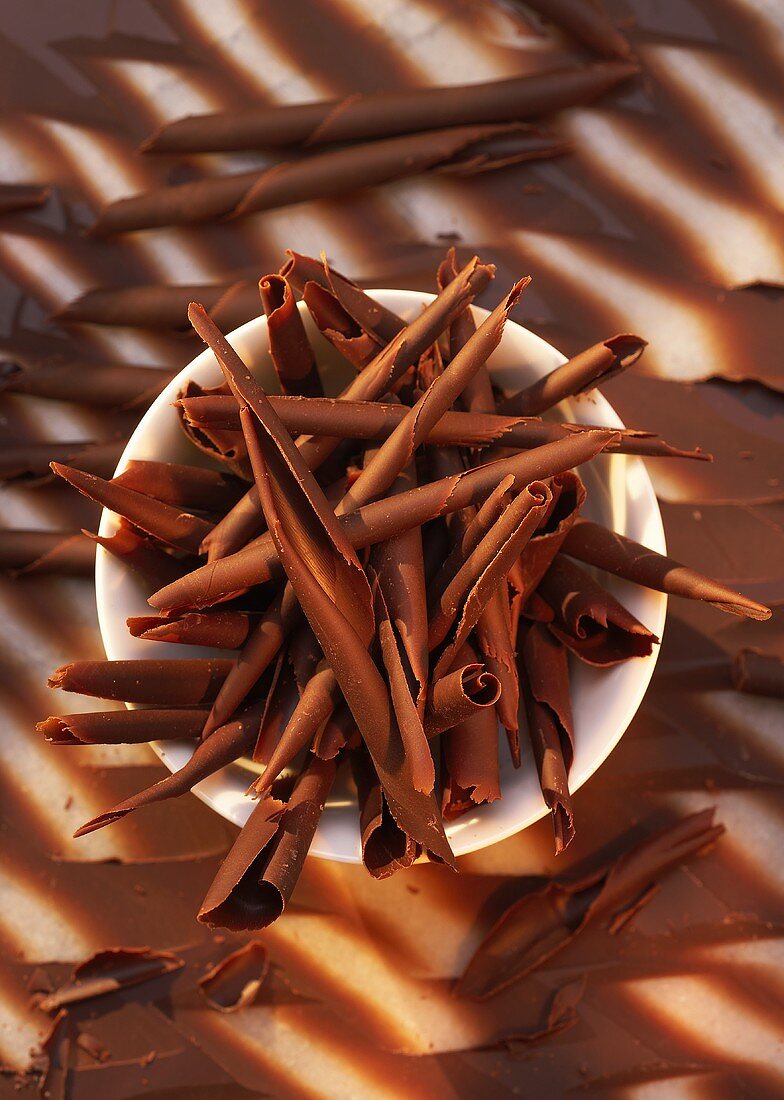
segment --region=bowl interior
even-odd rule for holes
[[[593,669],[573,659],[570,669],[575,723],[575,754],[570,780],[571,791],[577,790],[607,757],[622,736],[642,700],[657,660],[658,646],[651,655],[608,669]],[[653,489],[641,458],[619,455],[602,455],[580,469],[588,491],[584,514],[656,550],[665,550],[663,525]],[[126,617],[149,613],[145,592],[135,576],[114,557],[99,547],[96,562],[96,594],[100,629],[107,657],[114,659],[206,656],[219,651],[136,639],[127,632]],[[532,756],[523,738],[523,767],[514,770],[501,744],[502,799],[448,823],[446,830],[456,855],[465,854],[496,842],[532,824],[547,812],[539,788]],[[188,378],[209,386],[223,379],[209,348],[190,363],[156,400],[135,429],[118,467],[119,472],[130,459],[150,459],[208,465],[208,461],[184,438],[173,403]],[[518,389],[564,362],[564,356],[529,330],[510,322],[488,365],[496,382],[507,391]],[[348,787],[336,791],[327,805],[310,851],[316,856],[349,862],[361,860],[355,798]],[[254,806],[245,794],[250,781],[247,769],[236,763],[195,786],[194,792],[223,816],[241,827]],[[266,319],[260,316],[229,335],[233,346],[269,392],[279,392],[268,350]],[[601,581],[646,626],[661,638],[666,612],[666,597],[604,574]],[[610,427],[624,426],[609,403],[596,391],[561,404],[553,418]],[[350,378],[350,372],[312,322],[303,304],[299,307],[316,351],[327,393],[337,393]],[[406,319],[412,319],[433,296],[412,291],[373,290],[373,296]],[[159,742],[152,746],[171,771],[183,766],[192,748],[181,742]],[[103,510],[100,534],[111,535],[117,521],[113,514]],[[488,312],[473,307],[479,322]]]

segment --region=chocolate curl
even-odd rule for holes
[[[374,401],[393,389],[405,373],[437,338],[452,317],[474,298],[494,276],[494,267],[480,263],[476,256],[463,269],[457,279],[390,342],[341,394],[341,399]],[[255,485],[216,528],[223,554],[242,547],[263,523],[258,492]],[[228,359],[251,377],[215,324],[210,322],[203,309],[195,304],[189,309],[189,317],[194,328],[219,359]],[[317,436],[298,440],[298,446],[308,467],[315,471],[333,452],[339,441],[331,437]],[[362,312],[381,322],[386,312],[360,291],[352,296],[350,282],[331,271],[333,283],[352,304],[352,315]],[[293,283],[293,262],[284,267],[281,273]]]
[[[498,753],[498,723],[494,709],[479,709],[447,731],[441,738],[443,770],[442,812],[446,820],[452,820],[476,806],[498,800],[501,796]]]
[[[616,62],[564,67],[548,72],[477,84],[422,88],[348,96],[341,100],[269,107],[258,107],[186,117],[164,125],[141,146],[147,152],[215,152],[363,140],[442,127],[508,121],[535,117],[593,101],[636,72],[636,66]]]
[[[116,440],[106,443],[78,442],[59,442],[25,443],[0,449],[0,481],[18,481],[28,485],[44,484],[53,481],[51,469],[52,462],[78,462],[83,469],[99,476],[111,477],[127,444],[127,440]]]
[[[784,698],[784,663],[777,655],[750,648],[744,648],[737,653],[732,663],[732,684],[736,691],[750,694]]]
[[[453,865],[453,858],[433,799],[414,790],[410,759],[406,756],[388,690],[368,650],[375,633],[372,597],[367,578],[324,495],[260,390],[249,376],[242,378],[243,397],[249,397],[261,430],[243,409],[243,422],[259,435],[248,435],[248,445],[267,522],[287,575],[349,705],[378,772],[391,811],[398,825],[437,859]]]
[[[412,686],[403,663],[404,645],[391,619],[380,584],[378,575],[368,566],[373,595],[377,635],[382,660],[387,676],[395,717],[414,790],[425,795],[431,794],[435,784],[435,768],[422,721],[422,715],[418,709],[412,691]],[[424,708],[425,682],[422,686],[422,712]],[[424,624],[426,628],[426,608],[425,613]]]
[[[519,122],[495,126],[466,126],[407,135],[315,153],[306,158],[277,164],[261,174],[229,213],[233,219],[302,202],[338,197],[354,191],[430,172],[467,175],[530,160],[550,158],[564,154],[571,147],[563,140]]]
[[[635,657],[649,656],[658,638],[621,605],[613,596],[572,560],[562,555],[557,555],[538,587],[537,593],[553,612],[554,620],[548,623],[550,630],[564,646],[586,663],[599,667],[607,667]]]
[[[627,40],[614,24],[608,14],[596,0],[529,0],[528,7],[553,22],[583,45],[604,57],[628,62],[633,56],[631,48]]]
[[[83,495],[123,517],[155,538],[177,549],[196,554],[203,538],[214,526],[205,520],[119,484],[53,461],[51,467],[53,472],[73,486]]]
[[[57,320],[75,323],[91,323],[123,327],[133,327],[188,332],[187,309],[190,301],[197,299],[204,303],[205,307],[218,324],[230,331],[259,315],[258,285],[254,281],[239,280],[231,283],[187,285],[156,285],[94,290],[88,291],[53,314]]]
[[[245,490],[245,486],[239,480],[224,472],[202,467],[146,460],[130,459],[123,470],[112,479],[112,483],[140,493],[176,507],[210,512],[225,512],[240,496]]]
[[[432,650],[441,648],[433,673],[434,680],[451,668],[460,649],[478,620],[491,595],[504,580],[514,561],[530,538],[550,500],[550,491],[544,484],[535,482],[519,493],[465,561],[430,610],[429,643]]]
[[[398,826],[389,810],[377,773],[371,758],[363,744],[348,754],[357,791],[362,857],[363,864],[371,876],[376,879],[388,878],[398,870],[412,866],[418,855],[418,845]]]
[[[393,340],[407,325],[399,316],[379,303],[353,282],[330,265],[324,253],[318,259],[286,249],[288,258],[279,272],[304,299],[308,286],[319,286],[323,291],[328,292],[342,310],[353,320],[356,325],[382,348]],[[326,302],[322,295],[320,301]]]
[[[383,344],[371,334],[365,332],[354,320],[333,294],[317,283],[310,281],[305,284],[302,293],[303,299],[313,319],[323,336],[338,350],[341,355],[357,369],[361,370],[371,362],[382,348]]]
[[[0,570],[4,570],[16,577],[22,576],[52,574],[75,576],[90,576],[94,573],[95,557],[94,546],[81,533],[14,529],[0,531]]]
[[[258,615],[232,611],[214,611],[207,613],[187,613],[174,618],[163,616],[135,616],[127,619],[128,632],[134,637],[144,640],[159,641],[234,650],[243,646],[251,630],[258,620]]]
[[[611,431],[592,431],[577,435],[420,486],[406,493],[374,502],[340,518],[339,522],[352,546],[359,549],[383,540],[402,531],[482,501],[506,474],[513,474],[518,489],[587,461],[604,450],[617,436]],[[267,532],[246,548],[188,574],[152,595],[148,602],[154,607],[167,610],[209,606],[280,574],[281,568],[271,535]]]
[[[277,659],[271,685],[267,697],[256,744],[253,749],[252,760],[266,767],[299,701],[300,692],[289,657],[289,653],[281,650]]]
[[[392,433],[382,444],[351,487],[336,511],[338,515],[352,511],[385,493],[400,472],[410,463],[418,447],[426,440],[430,430],[461,394],[467,381],[482,367],[500,342],[506,320],[530,281],[530,277],[520,279],[449,365],[434,381]]]
[[[495,413],[495,398],[487,369],[484,365],[468,383],[461,394],[460,402],[463,408],[471,412]],[[470,305],[451,322],[449,330],[448,357],[450,362],[474,335],[476,326]],[[458,273],[456,250],[452,246],[439,266],[436,278],[438,289],[442,290],[456,278]]]
[[[50,192],[50,187],[46,185],[15,183],[0,184],[0,216],[42,206],[48,199]]]
[[[87,822],[74,833],[74,837],[80,837],[120,820],[140,807],[180,796],[188,792],[199,782],[232,763],[251,749],[257,737],[261,715],[261,704],[257,704],[215,732],[208,740],[197,743],[191,757],[183,767]]]
[[[125,520],[120,518],[114,533],[108,537],[86,531],[82,531],[86,537],[96,543],[153,586],[169,585],[176,582],[182,574],[183,569],[187,570],[194,569],[196,562],[196,558],[177,559],[153,544],[149,539],[142,536]]]
[[[574,820],[568,777],[574,754],[574,728],[566,650],[560,642],[540,624],[534,623],[525,632],[521,651],[525,674],[523,693],[530,737],[544,800],[552,815],[556,854],[560,854],[574,838]]]
[[[182,959],[168,951],[156,951],[147,947],[131,948],[121,947],[99,951],[75,967],[68,982],[38,1002],[38,1006],[45,1012],[55,1011],[67,1005],[80,1003],[159,978],[175,972],[185,965]]]
[[[577,519],[577,515],[586,498],[585,486],[579,476],[572,469],[554,476],[550,481],[552,504],[547,514],[527,545],[525,553],[515,563],[509,575],[509,581],[515,593],[512,602],[512,636],[516,637],[520,618],[523,610],[556,556]]]
[[[87,406],[119,410],[134,410],[147,408],[174,376],[172,369],[136,366],[128,364],[98,364],[90,362],[67,362],[55,360],[46,360],[34,365],[17,362],[0,365],[0,392],[23,394],[49,400],[65,401]]]
[[[562,547],[563,552],[574,558],[642,586],[671,595],[707,602],[728,613],[758,620],[768,620],[771,615],[770,609],[697,572],[618,533],[586,520],[581,520],[570,531]]]
[[[169,706],[197,706],[211,702],[234,662],[227,659],[203,659],[78,661],[58,668],[49,678],[49,687],[104,699]]]
[[[245,444],[239,428],[227,430],[208,424],[194,424],[184,416],[181,400],[177,400],[176,407],[179,415],[180,425],[186,437],[197,449],[211,460],[222,464],[231,473],[246,481],[250,479],[250,469]],[[229,510],[229,516],[247,497],[247,493]],[[191,392],[192,383],[188,383],[185,393]],[[219,538],[213,534],[211,542]],[[250,532],[255,533],[257,525]]]
[[[233,931],[251,931],[266,927],[282,914],[290,898],[314,835],[335,775],[335,764],[313,757],[298,781],[287,805],[266,797],[256,808],[227,855],[210,888],[198,914],[199,921],[214,927],[224,927]]]
[[[343,439],[383,439],[391,435],[409,411],[405,405],[331,398],[305,399],[270,395],[270,404],[291,433],[320,434]],[[427,435],[428,445],[486,448],[493,447],[529,449],[581,432],[603,429],[591,425],[554,423],[536,418],[499,416],[494,413],[468,412],[448,410]],[[239,433],[239,412],[236,402],[228,395],[181,397],[177,404],[188,425],[197,431],[219,431]],[[617,441],[607,450],[653,457],[673,457],[712,461],[712,456],[698,449],[688,450],[677,448],[654,434],[634,429],[619,429]],[[472,382],[483,374],[481,367]]]
[[[513,904],[490,931],[477,950],[457,984],[456,992],[461,996],[477,1000],[487,999],[539,967],[563,948],[592,923],[602,920],[613,935],[650,899],[659,878],[693,856],[706,850],[724,831],[724,826],[712,824],[715,809],[711,808],[687,817],[653,834],[593,874],[570,883],[552,881]]]
[[[36,725],[36,730],[43,734],[48,743],[59,746],[74,746],[100,744],[137,744],[160,740],[185,740],[199,737],[208,711],[200,709],[187,710],[181,709],[138,709],[51,716]]]
[[[425,733],[429,739],[471,717],[480,709],[493,707],[501,692],[501,686],[497,677],[487,671],[483,664],[475,660],[454,669],[431,685],[427,699],[425,718]]]
[[[588,348],[534,383],[501,401],[498,407],[499,413],[520,416],[535,416],[552,408],[564,399],[580,394],[608,381],[632,365],[638,360],[648,343],[640,337],[632,334],[620,334]]]
[[[267,325],[271,356],[281,388],[281,393],[313,397],[323,396],[323,390],[314,355],[290,286],[285,278],[274,274],[263,277],[259,283],[260,296],[267,319]]]
[[[251,941],[225,957],[199,979],[199,986],[209,1006],[224,1014],[238,1011],[254,1002],[269,970],[269,959],[267,949],[261,942]]]
[[[325,760],[334,759],[349,743],[360,744],[360,737],[356,721],[344,698],[315,737],[311,748],[314,754]]]

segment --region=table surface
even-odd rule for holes
[[[69,1097],[466,1097],[581,1094],[636,1098],[770,1096],[783,1093],[782,783],[782,704],[730,690],[728,660],[744,644],[784,650],[781,614],[761,625],[672,599],[658,669],[640,712],[608,762],[575,797],[577,839],[556,861],[549,821],[460,862],[461,875],[422,865],[379,884],[359,868],[309,859],[287,916],[261,935],[274,965],[259,1002],[232,1016],[208,1008],[195,979],[244,938],[210,934],[193,916],[235,830],[190,795],[75,842],[68,838],[81,822],[163,774],[147,747],[47,749],[32,727],[55,706],[45,676],[66,660],[100,656],[91,581],[44,578],[0,581],[0,815],[0,1061],[21,1072],[49,1021],[30,1001],[31,974],[44,962],[56,974],[109,945],[173,950],[188,963],[177,975],[93,1003],[79,1024],[112,1050],[109,1062],[73,1051]],[[101,203],[168,180],[176,162],[139,157],[134,149],[156,124],[185,114],[263,101],[305,101],[361,90],[494,79],[584,59],[586,54],[510,0],[287,0],[286,4],[228,0],[83,0],[80,4],[2,0],[0,52],[5,83],[1,162],[3,180],[52,182],[57,189],[44,208],[0,221],[0,350],[38,346],[120,362],[181,367],[198,345],[186,335],[85,325],[66,331],[47,320],[54,309],[94,286],[227,283],[278,268],[284,247],[319,254],[365,284],[431,289],[436,265],[448,243],[498,264],[498,279],[481,304],[522,273],[535,276],[514,316],[568,354],[619,331],[637,331],[651,342],[639,366],[604,389],[626,422],[714,452],[714,464],[649,461],[672,555],[776,607],[784,596],[782,289],[784,285],[784,7],[765,0],[625,0],[608,4],[639,56],[643,76],[596,106],[567,113],[559,124],[575,143],[570,157],[465,179],[418,178],[340,200],[300,205],[226,226],[153,231],[105,243],[81,235]],[[617,937],[593,929],[531,978],[480,1006],[454,999],[450,985],[495,917],[539,875],[582,873],[675,815],[713,805],[728,831],[714,850],[665,878],[657,895]],[[0,435],[9,442],[109,438],[130,430],[134,417],[5,395],[0,400]],[[72,529],[96,524],[95,510],[61,486],[0,492],[0,525]],[[550,992],[581,974],[588,978],[575,1027],[516,1055],[494,1048],[500,1036],[534,1027]],[[34,1083],[4,1075],[0,1096],[34,1095]],[[211,157],[215,170],[255,166],[259,157]]]

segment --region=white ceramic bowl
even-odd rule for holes
[[[640,704],[654,669],[659,647],[652,654],[603,671],[572,661],[571,675],[575,729],[575,753],[569,785],[574,792],[596,771],[619,741]],[[602,455],[580,469],[588,490],[585,514],[662,553],[665,549],[663,526],[655,495],[643,463],[638,457]],[[539,788],[532,756],[524,741],[522,768],[514,770],[501,744],[503,798],[447,824],[446,831],[457,856],[480,849],[526,828],[547,813]],[[213,650],[135,639],[126,631],[126,617],[150,612],[140,582],[117,559],[99,547],[96,562],[96,589],[99,623],[106,654],[112,659],[208,656]],[[200,463],[203,459],[182,434],[173,403],[188,378],[209,386],[223,380],[211,350],[204,350],[158,397],[136,428],[121,459],[118,472],[130,458]],[[496,381],[507,391],[514,391],[566,361],[558,351],[525,328],[510,322],[488,365]],[[329,800],[310,851],[317,856],[350,863],[361,860],[355,799],[348,788]],[[254,805],[246,796],[250,774],[236,763],[195,786],[194,793],[226,818],[240,826],[246,821]],[[243,325],[229,336],[232,345],[271,393],[278,389],[268,350],[266,319],[262,316]],[[665,623],[666,597],[603,574],[602,581],[624,605],[660,638]],[[560,405],[557,418],[615,428],[624,427],[609,403],[596,391]],[[327,392],[337,392],[351,375],[329,344],[320,336],[301,303],[304,320],[317,352]],[[369,292],[387,307],[410,320],[433,295],[386,289]],[[191,753],[190,745],[180,742],[159,742],[152,746],[171,771],[183,766]],[[104,509],[100,534],[111,535],[117,520]],[[477,321],[488,313],[475,307]]]

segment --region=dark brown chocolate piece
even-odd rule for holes
[[[651,835],[611,863],[583,879],[565,883],[550,881],[511,906],[490,931],[472,958],[457,985],[458,995],[483,1001],[531,972],[557,953],[592,923],[602,919],[612,933],[618,931],[649,897],[651,890],[662,876],[696,854],[703,852],[724,832],[724,826],[712,824],[715,809],[711,808],[687,817]]]
[[[323,396],[323,390],[315,359],[290,284],[280,275],[272,274],[262,278],[259,283],[260,294],[266,317],[271,356],[283,394],[317,397]]]
[[[146,709],[121,710],[52,716],[36,724],[37,731],[43,734],[48,743],[60,746],[70,746],[94,744],[124,744],[145,743],[156,740],[190,739],[199,737],[208,711],[201,709]]]
[[[555,558],[537,587],[537,594],[553,612],[554,618],[549,624],[550,630],[563,645],[582,660],[594,666],[607,667],[635,657],[649,656],[658,639],[589,574],[570,558],[560,554]]]
[[[501,685],[497,677],[490,673],[480,661],[475,660],[456,668],[430,685],[425,714],[425,732],[429,739],[470,717],[479,709],[494,707],[501,692]]]
[[[197,706],[213,700],[234,662],[228,659],[201,659],[146,660],[89,660],[73,662],[58,669],[49,677],[49,687],[105,699],[165,706]]]
[[[740,692],[773,697],[784,698],[784,663],[777,654],[763,652],[757,649],[744,648],[735,655],[732,667],[732,682],[735,689]]]
[[[32,1068],[39,1074],[38,1083],[38,1095],[41,1100],[67,1100],[71,1075],[70,1067],[74,1027],[68,1014],[64,1009],[59,1011],[38,1050],[32,1052]]]
[[[100,477],[111,477],[126,446],[127,440],[117,440],[106,443],[80,442],[56,442],[28,443],[3,447],[0,451],[0,481],[18,481],[28,485],[44,484],[53,480],[52,463],[78,463],[82,469]]]
[[[526,1031],[516,1031],[506,1035],[492,1048],[505,1050],[512,1058],[518,1057],[523,1059],[529,1056],[531,1046],[570,1028],[576,1024],[578,1019],[577,1007],[584,995],[586,986],[586,975],[575,980],[568,982],[557,989],[550,999],[546,1015],[541,1025],[533,1027]]]
[[[705,601],[731,614],[762,620],[770,618],[770,609],[689,568],[622,535],[589,521],[580,521],[570,531],[562,547],[563,552],[579,560],[645,587],[689,599]]]
[[[351,546],[359,549],[383,540],[400,531],[480,502],[495,488],[502,477],[512,473],[517,489],[590,460],[616,438],[612,431],[595,431],[583,433],[420,486],[406,493],[369,504],[339,519]],[[271,535],[266,533],[246,548],[186,575],[152,595],[149,600],[151,606],[165,610],[209,606],[281,573],[281,569]]]
[[[47,185],[41,185],[21,183],[2,183],[0,187],[0,215],[41,207],[48,199],[51,188]]]
[[[175,372],[167,368],[146,367],[115,363],[98,364],[87,361],[71,361],[46,360],[35,364],[21,363],[9,364],[0,376],[0,392],[17,393],[51,400],[72,402],[80,405],[119,410],[143,410],[153,401],[173,377]]]
[[[238,1011],[254,1002],[269,970],[269,959],[266,947],[260,941],[251,941],[226,956],[199,980],[199,986],[210,1006],[220,1012],[229,1013]]]
[[[169,951],[158,951],[148,948],[119,947],[100,951],[75,967],[69,981],[39,1002],[39,1007],[48,1012],[55,1011],[67,1005],[79,1003],[109,994],[125,988],[150,981],[175,972],[184,966],[183,960]]]
[[[95,552],[93,544],[80,532],[42,531],[36,530],[6,529],[0,531],[0,570],[6,570],[14,576],[53,574],[80,576],[89,576],[93,574],[95,565]]]
[[[225,512],[244,493],[246,486],[236,478],[222,471],[187,465],[136,459],[130,459],[112,482],[176,507],[211,512]]]
[[[182,575],[183,569],[195,568],[197,559],[192,557],[184,558],[175,558],[136,531],[125,519],[120,518],[113,535],[104,536],[84,531],[85,536],[116,557],[125,565],[151,585],[157,587],[173,583]]]
[[[183,767],[87,822],[75,832],[76,837],[85,835],[120,820],[138,808],[183,795],[199,782],[230,764],[251,749],[257,738],[262,710],[261,704],[256,704],[214,732],[210,738],[198,742],[191,757]]]
[[[243,828],[216,876],[199,911],[198,919],[205,924],[225,927],[233,931],[254,930],[268,926],[282,914],[290,898],[314,835],[335,775],[335,764],[311,757],[286,805],[270,798],[262,799]]]
[[[195,299],[200,301],[219,325],[229,332],[261,314],[257,282],[241,280],[230,283],[187,285],[154,285],[106,289],[101,288],[88,291],[53,314],[60,321],[82,324],[89,323],[123,327],[135,327],[189,332],[187,313],[189,303]]]
[[[525,630],[521,651],[525,675],[522,688],[530,737],[543,797],[552,815],[556,854],[560,854],[574,838],[574,818],[568,780],[574,754],[574,727],[566,650],[559,640],[540,624],[535,623]]]
[[[628,61],[633,57],[630,45],[624,36],[614,24],[599,0],[529,0],[528,6],[539,14],[552,21],[579,42],[603,57]]]
[[[310,281],[304,285],[302,296],[313,319],[322,334],[340,353],[349,362],[359,370],[368,365],[380,351],[383,344],[372,335],[364,331],[343,306],[336,296],[316,282]]]
[[[419,853],[418,845],[398,826],[387,805],[379,778],[370,756],[364,744],[349,752],[352,773],[357,791],[362,857],[363,866],[374,879],[386,879],[399,870],[411,866]]]
[[[126,621],[131,635],[144,640],[161,641],[225,649],[240,649],[257,623],[258,615],[243,612],[218,610],[209,612],[187,613],[177,617],[157,616],[132,616]]]
[[[202,541],[213,525],[206,520],[131,489],[115,481],[110,481],[57,462],[51,462],[52,470],[84,495],[128,520],[157,539],[175,548],[197,554]]]
[[[570,67],[480,84],[398,90],[365,95],[356,94],[328,102],[253,108],[184,118],[163,126],[142,146],[147,152],[215,152],[301,144],[312,145],[376,138],[442,127],[533,118],[569,107],[592,102],[637,71],[630,64],[602,63]]]
[[[648,343],[640,337],[632,334],[620,334],[585,350],[531,385],[499,402],[498,413],[521,416],[536,416],[552,408],[564,399],[587,391],[609,380],[635,363]]]
[[[446,820],[453,819],[472,807],[498,800],[501,796],[498,745],[498,720],[493,708],[480,708],[444,733],[441,738],[444,789],[442,799],[442,810]]]

